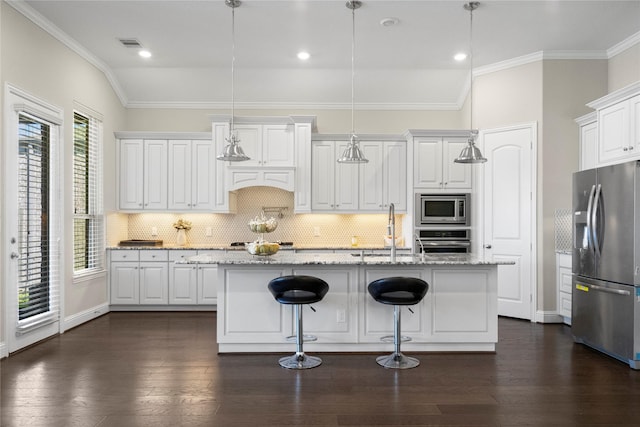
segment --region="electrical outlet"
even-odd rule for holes
[[[314,237],[319,237],[320,235],[320,227],[318,226],[314,226],[313,229],[313,233]]]
[[[205,234],[206,237],[211,237],[212,235],[212,228],[213,227],[210,226],[206,227]]]
[[[337,316],[336,319],[337,323],[345,323],[346,321],[346,313],[344,309],[338,309],[336,315]]]
[[[152,236],[156,236],[158,235],[158,231],[157,227],[151,227],[151,234]]]

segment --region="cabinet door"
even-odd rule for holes
[[[467,144],[467,139],[461,138],[447,139],[443,140],[443,163],[442,167],[443,179],[443,189],[461,189],[470,190],[472,186],[472,174],[471,165],[467,164],[455,163],[454,161]]]
[[[165,262],[140,262],[140,304],[168,304],[168,264]]]
[[[333,210],[335,206],[334,198],[335,174],[336,161],[335,154],[335,146],[333,142],[317,141],[312,144],[311,190],[311,204],[312,210]]]
[[[218,271],[217,265],[203,265],[198,267],[198,280],[197,303],[202,304],[213,305],[217,304],[217,293]]]
[[[188,305],[197,303],[197,267],[192,264],[172,264],[169,269],[170,273],[169,282],[169,304],[184,304]]]
[[[192,174],[192,166],[191,141],[187,140],[170,140],[168,143],[169,162],[168,169],[168,208],[171,210],[180,210],[182,211],[191,209],[192,202],[191,198]]]
[[[167,210],[167,189],[168,165],[167,154],[168,144],[166,140],[144,140],[144,209],[160,209]]]
[[[236,125],[235,127],[236,135],[240,141],[239,143],[245,154],[251,159],[242,162],[242,166],[260,166],[262,162],[261,144],[262,136],[262,125]]]
[[[139,304],[139,273],[138,262],[111,262],[110,267],[110,300],[111,304]]]
[[[443,183],[442,176],[442,138],[414,138],[414,187],[438,189],[442,188]]]
[[[368,159],[368,163],[364,163],[359,166],[359,210],[380,212],[384,210],[383,188],[384,178],[383,174],[384,164],[384,142],[360,141],[360,147],[365,158]],[[357,166],[355,165],[344,165],[347,166]],[[338,185],[342,185],[339,181]]]
[[[580,170],[584,170],[594,168],[597,166],[598,140],[598,127],[596,122],[593,122],[580,127]]]
[[[143,181],[144,159],[143,161],[144,145],[143,140],[139,139],[134,139],[130,140],[120,140],[119,145],[119,209],[143,209]]]
[[[192,170],[191,189],[191,208],[195,210],[212,210],[215,206],[215,171],[216,165],[214,145],[211,141],[199,140],[192,142],[191,149],[192,158],[191,159]]]
[[[358,193],[359,171],[359,164],[337,163],[337,159],[347,147],[348,142],[336,142],[334,154],[332,160],[332,165],[335,169],[334,194],[335,206],[335,210],[346,211],[354,211],[358,209]],[[325,170],[324,175],[328,174],[330,170]]]
[[[262,165],[274,167],[289,166],[294,166],[295,151],[294,142],[294,125],[263,125],[262,138]]]
[[[632,150],[632,156],[640,156],[640,95],[637,95],[629,100],[630,107],[631,117],[631,138],[630,145],[629,149]]]
[[[629,144],[629,101],[624,101],[602,109],[598,111],[598,116],[599,136],[598,134],[599,146],[598,159],[599,163],[604,163],[625,157],[627,155]]]
[[[407,180],[406,165],[407,161],[406,148],[406,143],[402,142],[386,142],[384,145],[384,180],[383,184],[384,198],[384,208],[386,209],[390,203],[394,203],[396,211],[407,211]]]

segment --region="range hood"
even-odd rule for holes
[[[278,188],[286,191],[293,192],[295,187],[295,168],[248,168],[229,166],[227,170],[227,190],[233,191],[248,187],[265,186]]]

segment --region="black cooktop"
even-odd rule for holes
[[[293,242],[285,242],[277,241],[273,243],[277,243],[281,246],[293,246]],[[230,243],[231,248],[232,247],[245,246],[245,242],[234,242]]]

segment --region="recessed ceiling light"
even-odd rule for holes
[[[297,54],[298,59],[303,60],[307,60],[310,58],[310,54],[309,53],[305,51],[302,51]]]
[[[380,25],[386,27],[388,27],[396,25],[399,23],[399,19],[398,18],[390,17],[386,17],[388,18],[384,18],[380,21]]]
[[[146,50],[143,49],[143,50],[138,51],[139,56],[141,56],[143,58],[150,58],[152,55],[150,51]]]
[[[467,58],[467,54],[465,53],[457,53],[454,57],[455,60],[458,61],[462,61],[466,59]]]

